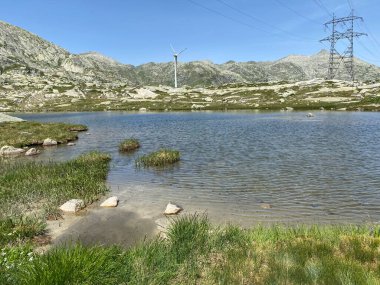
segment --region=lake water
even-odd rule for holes
[[[380,221],[380,114],[360,112],[316,112],[314,118],[307,118],[305,112],[209,112],[157,113],[98,112],[89,113],[16,114],[24,119],[45,122],[57,121],[86,124],[89,128],[89,134],[80,132],[76,147],[63,146],[46,149],[36,160],[66,160],[89,150],[105,151],[113,155],[108,181],[112,191],[123,198],[126,203],[134,203],[147,209],[163,209],[169,200],[184,206],[185,212],[206,212],[214,220],[222,222],[234,222],[244,225],[259,223],[356,223]],[[135,169],[134,158],[163,147],[177,149],[182,153],[181,162],[167,170]],[[128,137],[138,138],[143,146],[130,156],[118,153],[118,143]],[[269,203],[273,208],[263,210],[262,203]]]

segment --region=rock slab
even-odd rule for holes
[[[114,197],[111,197],[107,199],[102,203],[101,204],[100,206],[103,207],[117,207],[119,200],[117,196],[112,196]]]
[[[43,141],[43,146],[54,146],[58,144],[57,141],[56,141],[52,139],[48,138]]]
[[[25,152],[25,150],[20,148],[16,148],[12,146],[2,146],[0,150],[0,155],[2,156],[15,155],[19,155]]]
[[[173,215],[177,214],[184,209],[181,208],[181,207],[170,202],[169,202],[166,207],[165,211],[164,212],[165,215]]]
[[[79,199],[72,199],[66,202],[62,205],[61,205],[59,209],[65,212],[69,212],[74,213],[78,211],[84,207],[85,205],[83,200]]]

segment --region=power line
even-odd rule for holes
[[[300,13],[296,10],[292,8],[286,4],[279,0],[273,0],[276,2],[280,5],[284,7],[292,12],[297,15],[308,21],[313,22],[318,25],[321,25],[321,23],[308,17],[307,17],[304,15]]]
[[[314,3],[321,9],[325,11],[328,15],[329,16],[333,16],[333,15],[329,10],[322,2],[321,0],[313,0]]]
[[[222,13],[218,11],[208,7],[204,5],[199,3],[192,0],[186,0],[191,3],[208,11],[225,18],[236,23],[243,25],[256,30],[260,30],[265,32],[269,32],[265,30],[252,25],[245,22],[241,21],[229,16]]]
[[[258,18],[251,15],[233,6],[222,0],[216,0],[216,1],[233,10],[238,13],[256,21],[260,22],[281,32],[289,35],[293,37],[298,38],[310,40],[312,40],[313,39],[302,37],[300,37],[300,36],[287,31],[271,24]]]
[[[192,0],[186,0],[189,2],[210,12],[213,13],[237,23],[248,27],[256,30],[260,30],[266,33],[268,33],[277,36],[282,36],[278,34],[274,34],[273,32],[258,27],[250,24],[246,22],[239,20],[236,19],[218,11],[209,7]],[[260,21],[268,25],[267,23],[259,19],[252,17],[252,19],[254,19],[258,21]],[[298,36],[295,36],[299,39],[305,39]],[[306,39],[310,41],[312,39]],[[244,13],[245,12],[240,11],[240,12]],[[288,32],[284,31],[285,32],[289,34]],[[225,4],[229,5],[226,3],[225,3]]]
[[[353,4],[351,0],[347,0],[347,2],[351,10],[355,9],[353,8]]]

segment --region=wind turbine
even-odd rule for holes
[[[179,55],[187,49],[188,48],[186,48],[182,50],[178,53],[175,51],[172,45],[170,45],[173,53],[174,61],[174,78],[175,88],[177,88],[177,59]]]

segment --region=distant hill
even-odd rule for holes
[[[61,78],[66,82],[113,82],[118,83],[122,82],[131,85],[172,85],[173,77],[173,63],[149,63],[137,66],[123,64],[96,52],[91,52],[80,54],[72,54],[62,48],[18,27],[0,21],[0,74],[13,74],[17,77],[39,76],[50,78]],[[179,63],[179,81],[180,85],[198,86],[219,85],[227,83],[278,81],[284,80],[295,81],[326,77],[328,58],[328,52],[324,50],[312,56],[292,55],[273,62],[238,62],[230,61],[223,64],[215,64],[209,61],[198,61],[183,63]],[[356,79],[363,81],[380,79],[380,68],[355,58]],[[342,66],[338,74],[337,79],[347,79]]]

